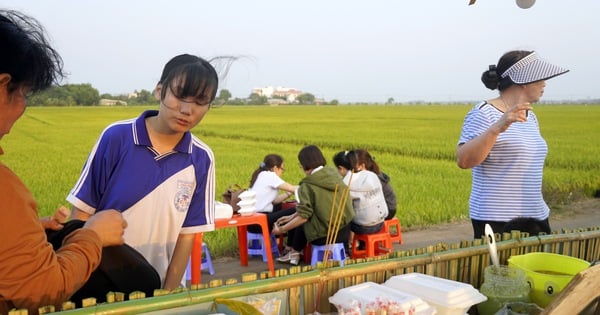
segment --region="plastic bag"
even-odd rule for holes
[[[534,303],[514,302],[512,303],[506,303],[501,309],[497,311],[494,315],[538,315],[544,310]]]

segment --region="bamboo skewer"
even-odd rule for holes
[[[336,184],[334,191],[328,227],[325,244],[325,251],[324,249],[322,264],[327,267],[328,258],[331,251],[330,249],[331,245],[335,244],[339,230],[343,217],[345,206],[346,208],[347,197],[349,193],[349,185],[352,178],[352,174],[350,175],[349,184],[342,191],[342,199],[338,203],[338,185]],[[317,289],[317,297],[315,300],[315,306],[314,311],[316,312],[319,310],[320,298],[324,283],[320,283]]]
[[[338,185],[335,187],[332,205],[332,209],[330,215],[330,220],[328,224],[328,230],[325,247],[323,258],[323,264],[326,265],[330,252],[331,245],[335,244],[337,237],[341,224],[343,217],[344,211],[348,197],[350,184],[352,180],[352,174],[351,172],[348,184],[342,191],[342,197],[341,202],[338,202]]]
[[[333,195],[333,198],[330,213],[326,238],[326,244],[329,243],[331,235],[330,231],[332,230],[332,225],[334,214],[336,208],[337,198],[338,188],[338,184],[336,184]]]

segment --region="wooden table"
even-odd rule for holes
[[[215,219],[215,229],[237,227],[238,240],[238,244],[240,255],[240,263],[243,267],[248,265],[248,253],[247,226],[250,225],[257,224],[261,226],[264,242],[263,246],[270,252],[271,244],[270,232],[268,228],[267,216],[263,213],[255,213],[248,216],[242,216],[238,214],[233,215],[233,217],[228,219]],[[202,243],[203,233],[196,233],[191,255],[191,284],[199,284],[201,277],[201,267]],[[271,276],[275,275],[274,261],[272,254],[267,255],[267,261]]]

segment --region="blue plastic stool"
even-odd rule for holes
[[[207,267],[210,275],[214,275],[214,270],[209,250],[206,244],[207,243],[202,242],[202,254],[203,254],[201,266],[201,270],[205,270]],[[188,260],[188,264],[185,273],[186,280],[190,280],[191,278],[191,265],[190,260]]]
[[[312,245],[312,255],[311,264],[314,268],[318,262],[323,261],[323,256],[327,246],[329,246],[330,258],[327,260],[335,260],[339,261],[341,266],[344,266],[344,262],[347,256],[346,255],[343,243],[334,243],[336,244],[324,245]]]
[[[254,255],[255,256],[261,255],[264,262],[267,262],[267,252],[263,245],[264,244],[263,233],[255,233],[247,232],[248,248],[248,255],[250,256]],[[276,239],[272,234],[271,237],[271,252],[276,254],[277,258],[280,254]]]

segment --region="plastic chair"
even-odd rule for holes
[[[202,250],[203,256],[201,261],[202,261],[200,270],[204,270],[208,269],[210,275],[214,275],[214,270],[209,250],[206,244],[203,241],[202,246]],[[191,278],[191,264],[189,260],[188,263],[185,273],[186,280],[190,280]]]
[[[341,266],[344,266],[344,262],[347,256],[346,255],[343,243],[334,243],[336,244],[322,245],[312,245],[312,253],[311,264],[314,268],[318,262],[323,261],[326,248],[328,249],[331,256],[328,260],[335,260],[339,261]]]
[[[247,239],[249,243],[248,248],[248,255],[252,255],[256,256],[260,255],[263,257],[263,261],[267,263],[267,254],[268,254],[265,248],[263,248],[264,241],[262,233],[255,233],[247,232]],[[279,256],[280,254],[278,246],[278,242],[276,241],[275,236],[271,235],[271,252]]]
[[[352,245],[352,254],[351,256],[353,259],[358,258],[375,257],[373,256],[385,254],[391,252],[392,244],[390,234],[382,231],[374,234],[354,234]],[[358,249],[359,241],[362,241],[364,244],[364,249]]]
[[[394,242],[399,242],[397,243],[402,244],[402,234],[400,222],[398,218],[394,216],[394,218],[387,220],[384,221],[384,225],[382,229],[382,231],[389,234],[391,239],[392,246]]]
[[[305,264],[307,264],[311,263],[311,258],[308,257],[311,257],[312,249],[312,248],[311,244],[307,242],[307,243],[303,251],[303,260]]]

